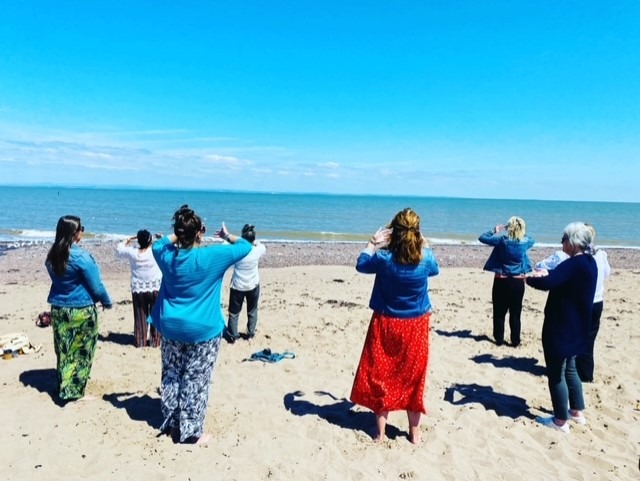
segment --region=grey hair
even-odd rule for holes
[[[579,248],[581,251],[589,253],[591,251],[593,242],[593,231],[588,225],[583,222],[572,222],[565,227],[563,231],[563,236],[566,236],[570,245]]]

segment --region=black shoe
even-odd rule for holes
[[[238,338],[233,336],[226,332],[225,332],[223,336],[226,341],[230,344],[234,344]]]

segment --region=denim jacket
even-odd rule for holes
[[[72,244],[66,270],[62,276],[58,276],[53,270],[52,266],[46,261],[45,265],[52,282],[47,302],[54,307],[77,308],[90,306],[99,302],[106,308],[112,307],[112,301],[101,279],[98,265],[90,254],[75,244]]]
[[[521,241],[509,239],[505,232],[496,233],[489,231],[479,237],[480,242],[494,247],[490,256],[482,269],[501,275],[508,276],[514,276],[523,275],[532,271],[532,265],[527,252],[534,244],[535,240],[526,236]]]
[[[387,316],[405,319],[417,317],[431,311],[431,305],[428,290],[428,277],[439,275],[439,267],[436,259],[431,249],[423,248],[423,259],[416,265],[405,265],[396,263],[388,250],[384,249],[375,252],[370,249],[366,249],[360,253],[355,267],[358,272],[368,274],[376,274],[369,304],[372,310]]]

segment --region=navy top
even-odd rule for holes
[[[385,249],[375,252],[369,249],[362,251],[357,261],[356,270],[361,273],[376,274],[369,307],[376,312],[390,317],[403,318],[415,318],[432,310],[428,294],[428,277],[437,275],[440,271],[432,250],[424,248],[422,252],[423,256],[420,263],[409,265],[396,263],[393,259],[391,252]]]
[[[510,239],[505,232],[494,233],[493,231],[488,231],[479,237],[480,242],[494,247],[492,252],[483,269],[498,274],[506,276],[516,276],[523,275],[532,271],[532,265],[527,252],[535,243],[534,239],[526,236],[521,240]]]
[[[597,277],[597,264],[591,255],[584,254],[572,257],[561,263],[546,276],[542,277],[528,277],[526,283],[537,289],[550,291],[545,307],[542,341],[545,352],[560,358],[568,358],[582,353],[587,346],[591,324],[592,309]]]

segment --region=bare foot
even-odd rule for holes
[[[421,433],[420,428],[416,427],[414,428],[410,428],[409,439],[409,440],[412,444],[417,445],[421,444]]]
[[[383,435],[379,435],[381,434],[374,436],[373,441],[376,443],[383,443],[386,439],[387,438]]]
[[[212,438],[212,434],[208,433],[203,433],[203,434],[198,440],[196,443],[197,444],[207,444]]]
[[[200,437],[192,436],[186,439],[181,443],[186,444],[193,444],[202,445],[206,444],[212,439],[212,435],[209,433],[203,433]]]

